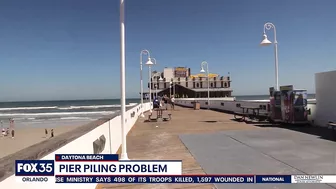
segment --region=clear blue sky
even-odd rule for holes
[[[231,73],[234,95],[267,94],[268,88],[274,85],[274,58],[273,47],[259,47],[264,23],[269,21],[275,24],[277,28],[280,85],[293,84],[298,88],[304,88],[314,93],[314,73],[335,69],[336,50],[336,21],[335,0],[279,0],[275,1],[265,0],[252,1],[248,0],[126,0],[126,55],[127,97],[138,97],[139,87],[139,54],[142,49],[148,49],[158,62],[157,69],[161,71],[162,67],[187,66],[197,73],[203,60],[209,62],[209,71],[223,75]],[[9,100],[40,100],[104,98],[116,98],[120,97],[119,76],[120,68],[119,0],[1,0],[0,5],[0,101]],[[269,39],[273,41],[273,30],[267,32]]]

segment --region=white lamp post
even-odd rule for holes
[[[127,150],[126,139],[127,134],[125,130],[125,122],[126,102],[125,79],[125,32],[124,9],[125,3],[124,5],[124,0],[120,0],[120,82],[121,100],[121,125],[122,145],[122,149],[121,156],[120,160],[128,160]]]
[[[155,89],[155,98],[157,98],[157,82],[156,80],[154,85]]]
[[[151,61],[151,60],[155,60],[155,62],[156,64],[156,60],[155,58],[151,58],[149,57],[147,62],[146,65],[147,65],[149,69],[148,68],[149,75],[148,80],[149,78],[149,94],[150,108],[150,112],[152,112],[152,100],[151,95],[152,97],[151,90],[151,83],[152,85],[151,80],[152,76],[151,75],[151,66],[155,64]]]
[[[173,96],[175,99],[175,89],[176,91],[175,87],[176,89],[175,85],[176,87],[176,83],[177,82],[173,81]]]
[[[157,90],[158,87],[157,76],[160,75],[159,82],[162,82],[163,80],[163,78],[161,76],[162,73],[160,72],[159,72],[155,73],[156,74],[152,77],[155,79],[155,89],[156,99],[158,95]]]
[[[276,29],[274,25],[274,24],[268,22],[264,24],[264,28],[263,39],[261,43],[259,44],[262,46],[267,46],[271,44],[273,43],[267,39],[266,30],[274,29],[274,44],[275,62],[275,74],[276,90],[279,90],[278,75],[278,57],[277,46]]]
[[[140,116],[143,117],[145,117],[143,113],[143,107],[144,109],[143,104],[143,74],[142,61],[143,57],[141,57],[145,54],[149,55],[148,56],[149,61],[150,59],[150,52],[147,50],[142,50],[140,53],[140,89],[141,93],[140,91],[141,95],[141,112]]]
[[[176,97],[175,96],[176,84],[176,79],[175,81],[172,77],[170,84],[172,85],[172,96]],[[180,80],[180,82],[181,82],[181,81]]]
[[[159,80],[160,84],[163,80],[162,75],[161,77],[161,73],[160,71],[160,76]],[[158,95],[156,92],[156,97]]]
[[[171,91],[172,85],[172,81],[170,81],[170,91],[169,98],[171,98]]]
[[[209,84],[210,86],[209,78],[209,74],[208,63],[205,61],[204,60],[201,64],[201,68],[200,72],[203,73],[205,73],[204,66],[205,65],[206,65],[207,73],[207,81],[208,95],[208,101],[207,99],[208,103],[208,110],[210,106],[210,93]]]

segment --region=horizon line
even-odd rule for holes
[[[13,100],[7,101],[0,101],[0,103],[4,103],[21,102],[43,102],[50,101],[48,102],[59,101],[82,101],[89,100],[87,101],[102,100],[120,100],[120,98],[93,98],[89,99],[89,98],[87,99],[75,99],[57,100],[27,100],[11,101]],[[232,97],[236,97],[251,96],[269,96],[269,94],[254,94],[252,95],[232,95]],[[126,98],[126,100],[141,100],[141,98],[131,97],[130,98]],[[315,95],[315,93],[308,93],[308,95]]]

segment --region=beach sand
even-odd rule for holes
[[[11,154],[23,149],[40,142],[44,140],[46,140],[50,138],[50,128],[46,128],[48,129],[48,135],[46,138],[45,132],[45,128],[40,127],[36,128],[29,127],[27,128],[19,128],[15,129],[15,138],[12,139],[10,134],[10,136],[3,137],[1,133],[0,140],[0,158],[4,157]],[[54,130],[54,136],[57,136],[61,134],[72,130],[80,126],[80,125],[75,126],[71,125],[73,126],[60,126],[53,128]]]

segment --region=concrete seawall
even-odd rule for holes
[[[54,159],[55,154],[85,154],[116,153],[121,145],[121,138],[120,113],[117,113],[108,118],[103,118],[82,126],[71,131],[60,135],[48,140],[39,143],[0,159],[0,188],[4,188],[19,189],[23,188],[27,189],[34,188],[42,188],[46,187],[51,188],[58,188],[61,186],[54,184],[30,183],[18,183],[14,175],[14,162],[18,159],[25,160],[23,159],[31,160],[38,159],[47,160]],[[141,114],[141,104],[128,108],[126,114],[126,132],[129,132],[137,120],[139,115]],[[78,184],[81,189],[88,188],[95,188],[95,184]],[[70,184],[72,185],[63,185],[62,188],[75,188],[77,184]],[[149,111],[149,103],[144,103],[143,111]]]

